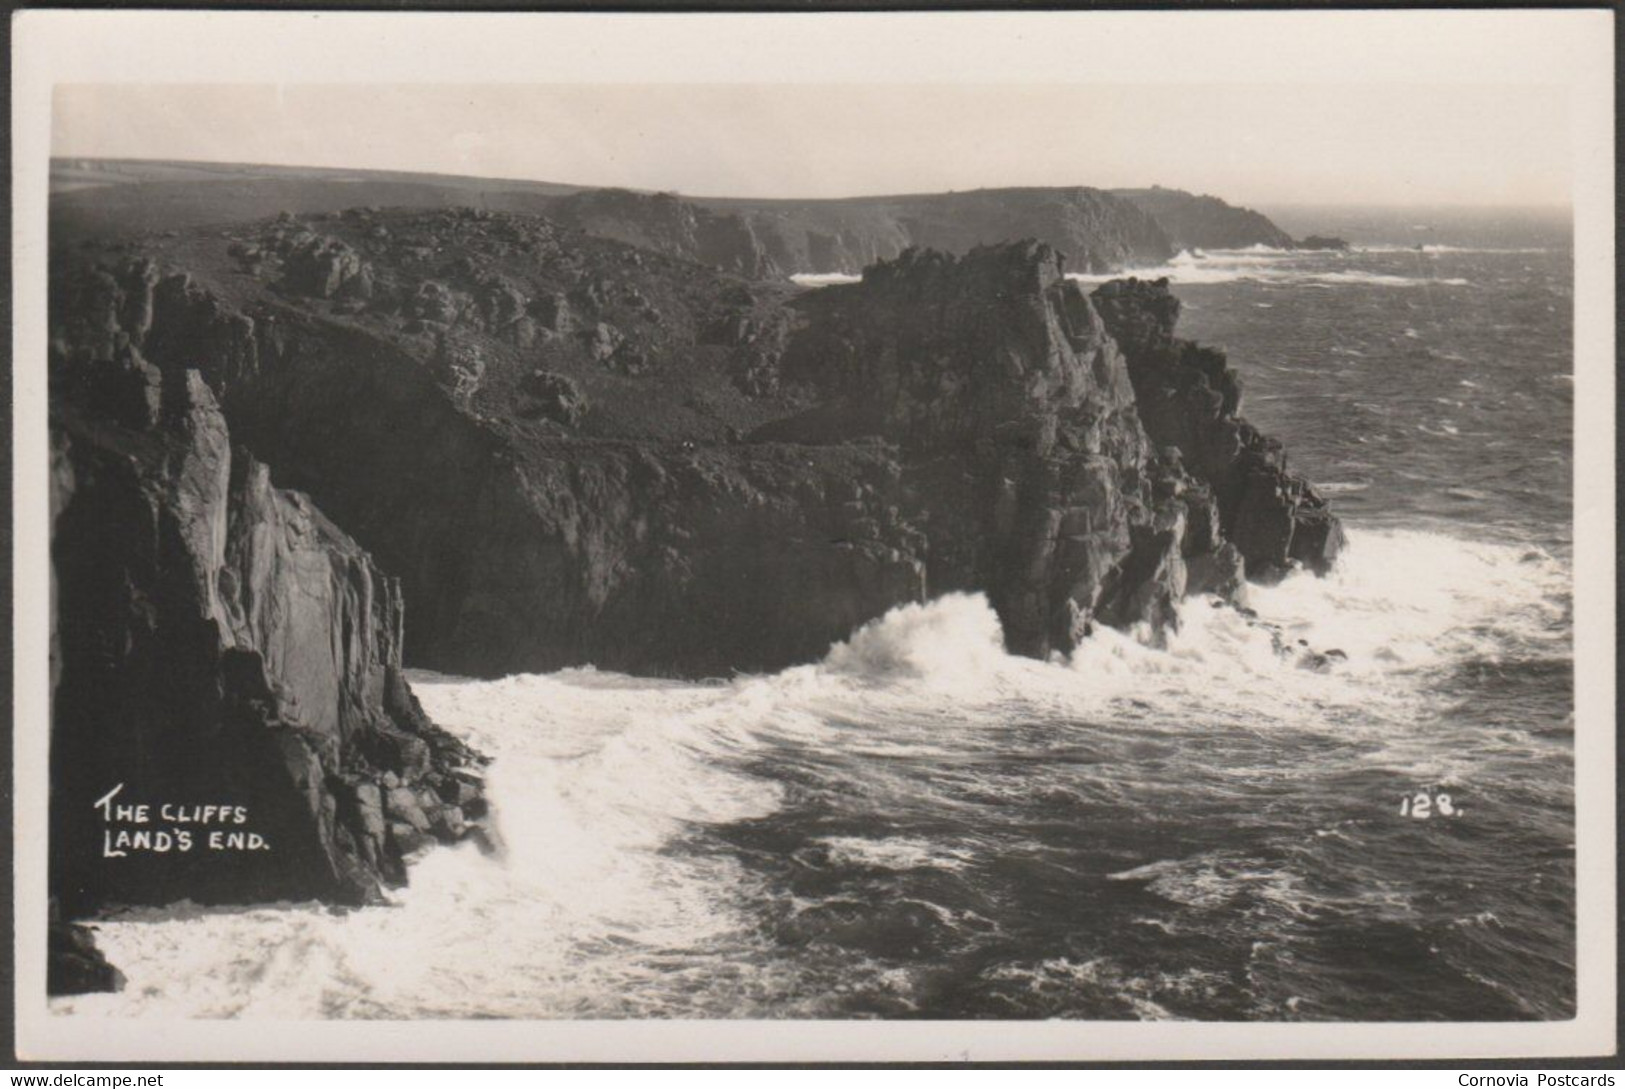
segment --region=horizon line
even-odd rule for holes
[[[1044,184],[1016,183],[951,188],[847,194],[839,196],[754,195],[689,193],[669,187],[638,187],[621,184],[585,183],[501,174],[464,174],[418,168],[338,165],[263,161],[154,158],[63,154],[52,153],[48,161],[50,168],[72,161],[103,164],[171,165],[179,167],[257,169],[411,176],[481,182],[512,183],[579,190],[618,190],[646,194],[666,194],[691,201],[775,201],[828,202],[899,199],[967,192],[1018,189],[1091,189],[1109,193],[1119,190],[1161,189],[1214,198],[1246,211],[1262,208],[1404,208],[1573,211],[1572,199],[1560,202],[1490,203],[1481,202],[1443,203],[1432,201],[1409,203],[1389,201],[1347,201],[1319,202],[1311,200],[1272,201],[1244,204],[1218,194],[1159,183],[1107,186],[1077,182]]]

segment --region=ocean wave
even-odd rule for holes
[[[1004,658],[1003,634],[996,616],[981,595],[948,594],[926,603],[904,605],[861,627],[849,640],[832,647],[822,666],[826,672],[880,682],[902,678],[944,681],[985,674],[997,668]]]
[[[1208,254],[1226,256],[1251,255],[1262,255],[1276,257],[1289,257],[1311,255],[1326,252],[1293,248],[1272,247],[1262,243],[1255,243],[1247,247],[1216,248],[1199,251]]]
[[[1218,974],[1193,968],[1177,973],[1158,973],[1147,976],[1129,970],[1107,956],[1081,960],[1057,956],[1031,963],[1010,963],[997,965],[983,972],[983,978],[994,985],[1014,986],[1027,999],[1055,1011],[1052,1016],[1099,1016],[1101,1011],[1116,1006],[1140,1020],[1150,1021],[1182,1019],[1165,1004],[1173,1000],[1208,997],[1224,987],[1225,981]]]
[[[645,680],[585,669],[481,681],[415,672],[410,679],[430,716],[492,755],[487,787],[502,853],[488,856],[470,844],[423,853],[391,907],[338,912],[316,905],[130,912],[98,921],[98,941],[130,981],[123,993],[56,1000],[53,1009],[120,1016],[333,1018],[750,1016],[829,1012],[761,924],[763,906],[784,896],[707,830],[769,826],[806,803],[812,755],[840,771],[835,793],[887,813],[965,814],[958,832],[811,830],[766,855],[826,876],[853,869],[863,880],[963,882],[996,849],[981,839],[986,823],[1040,796],[1062,813],[1080,801],[1123,798],[1113,767],[1129,745],[1165,752],[1171,775],[1194,776],[1227,736],[1319,731],[1342,747],[1358,741],[1367,759],[1447,780],[1466,773],[1438,755],[1438,738],[1422,730],[1429,672],[1526,649],[1564,654],[1567,567],[1541,550],[1356,526],[1345,557],[1327,578],[1297,575],[1250,591],[1253,608],[1289,642],[1344,650],[1349,659],[1329,675],[1307,671],[1278,654],[1271,631],[1208,598],[1186,601],[1179,630],[1158,647],[1146,632],[1097,631],[1069,658],[1041,662],[1004,653],[994,610],[981,595],[953,595],[897,609],[861,628],[818,663],[717,685]],[[1286,921],[1314,909],[1291,870],[1278,862],[1219,853],[1156,862],[1112,873],[1118,881],[1138,880],[1179,911],[1219,911],[1236,902]],[[922,942],[953,942],[978,923],[952,902],[910,893],[882,912],[862,900],[853,919],[825,895],[789,924],[865,955],[897,927]],[[991,984],[1016,984],[1044,1010],[1066,1014],[1075,990],[1101,1002],[1123,987],[1133,1016],[1166,1016],[1179,989],[1096,962],[1053,958],[1003,968]],[[1277,773],[1241,747],[1226,773],[1269,783]],[[1012,751],[1026,754],[1022,777],[994,774]],[[892,999],[913,1002],[900,976]]]
[[[1347,254],[1337,251],[1276,250],[1262,245],[1243,249],[1183,250],[1163,265],[1135,267],[1106,273],[1068,273],[1068,278],[1090,286],[1129,276],[1145,279],[1166,278],[1176,284],[1203,285],[1242,283],[1327,288],[1342,286],[1370,286],[1404,288],[1423,286],[1469,287],[1472,281],[1460,276],[1408,275],[1342,267],[1348,260]],[[795,273],[789,278],[798,285],[813,288],[861,282],[861,275],[842,273]],[[1418,252],[1401,246],[1390,249],[1367,247],[1354,252],[1372,254]],[[1545,252],[1537,251],[1473,250],[1444,247],[1425,252]]]
[[[907,870],[929,868],[954,870],[965,867],[968,857],[961,851],[944,851],[940,845],[921,839],[893,838],[878,839],[852,836],[832,836],[814,840],[831,863],[888,870]]]
[[[861,282],[861,275],[845,273],[795,273],[790,276],[791,281],[801,286],[810,287],[820,287]]]

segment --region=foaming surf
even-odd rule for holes
[[[1507,847],[1500,826],[1543,829],[1554,817],[1518,799],[1505,769],[1561,771],[1562,741],[1462,712],[1457,674],[1565,658],[1568,569],[1545,551],[1416,531],[1354,530],[1345,558],[1327,579],[1298,575],[1250,592],[1257,620],[1205,597],[1184,603],[1179,630],[1159,648],[1145,632],[1097,631],[1069,658],[1042,662],[1005,654],[994,610],[976,594],[900,607],[854,632],[816,664],[713,684],[645,680],[585,669],[480,681],[416,672],[412,683],[431,716],[491,755],[488,790],[503,851],[485,855],[471,845],[422,853],[389,905],[342,912],[307,903],[228,910],[183,906],[113,912],[96,924],[99,943],[130,981],[122,993],[55,1000],[54,1009],[115,1016],[331,1018],[929,1016],[1261,1017],[1346,1015],[1349,1002],[1295,967],[1334,957],[1351,918],[1411,929],[1449,952],[1430,967],[1461,1008],[1492,1008],[1546,950],[1507,949],[1499,928],[1463,927],[1456,903],[1434,936],[1430,881],[1483,880]],[[1392,808],[1419,779],[1501,800],[1443,853]],[[1517,927],[1542,903],[1538,887],[1475,906]],[[1302,669],[1280,639],[1347,655],[1329,674]],[[1521,990],[1538,1014],[1562,1003]],[[1466,980],[1458,961],[1491,983]]]
[[[1552,247],[1493,247],[1465,246],[1427,243],[1406,245],[1394,244],[1365,244],[1354,247],[1353,252],[1376,254],[1405,254],[1418,253],[1431,255],[1452,254],[1532,255],[1556,252]]]
[[[1322,287],[1354,286],[1406,288],[1421,287],[1465,287],[1471,284],[1466,277],[1441,275],[1431,266],[1405,271],[1351,267],[1361,253],[1317,250],[1284,250],[1258,246],[1233,250],[1183,250],[1165,264],[1110,273],[1069,273],[1069,278],[1085,284],[1097,284],[1124,276],[1152,279],[1165,278],[1178,285],[1207,285],[1239,283],[1285,286]]]
[[[809,287],[822,287],[835,285],[856,283],[861,281],[862,277],[856,274],[838,273],[797,273],[790,276],[791,281],[800,286]]]

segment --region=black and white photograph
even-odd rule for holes
[[[894,1058],[977,1057],[1028,1038],[1060,1058],[1315,1055],[1611,1052],[1614,1015],[1612,14],[1603,11],[591,16],[76,12],[42,16],[33,121],[19,120],[18,194],[41,198],[16,224],[18,1007],[43,1058],[110,1057],[143,1041],[166,1058],[320,1058],[336,1024],[406,1023],[400,1058],[463,1057],[458,1026],[545,1026],[503,1054],[536,1061],[589,1055],[591,1033],[690,1025],[649,1054],[722,1061],[740,1022],[766,1022],[753,1055],[840,1060],[846,1041],[891,1041]],[[1370,1030],[1313,1048],[1303,1031]],[[1176,1050],[1158,1022],[1196,1023]]]

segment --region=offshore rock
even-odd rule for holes
[[[1308,250],[1322,250],[1347,251],[1352,248],[1347,240],[1333,236],[1312,235],[1295,242],[1296,248]]]

